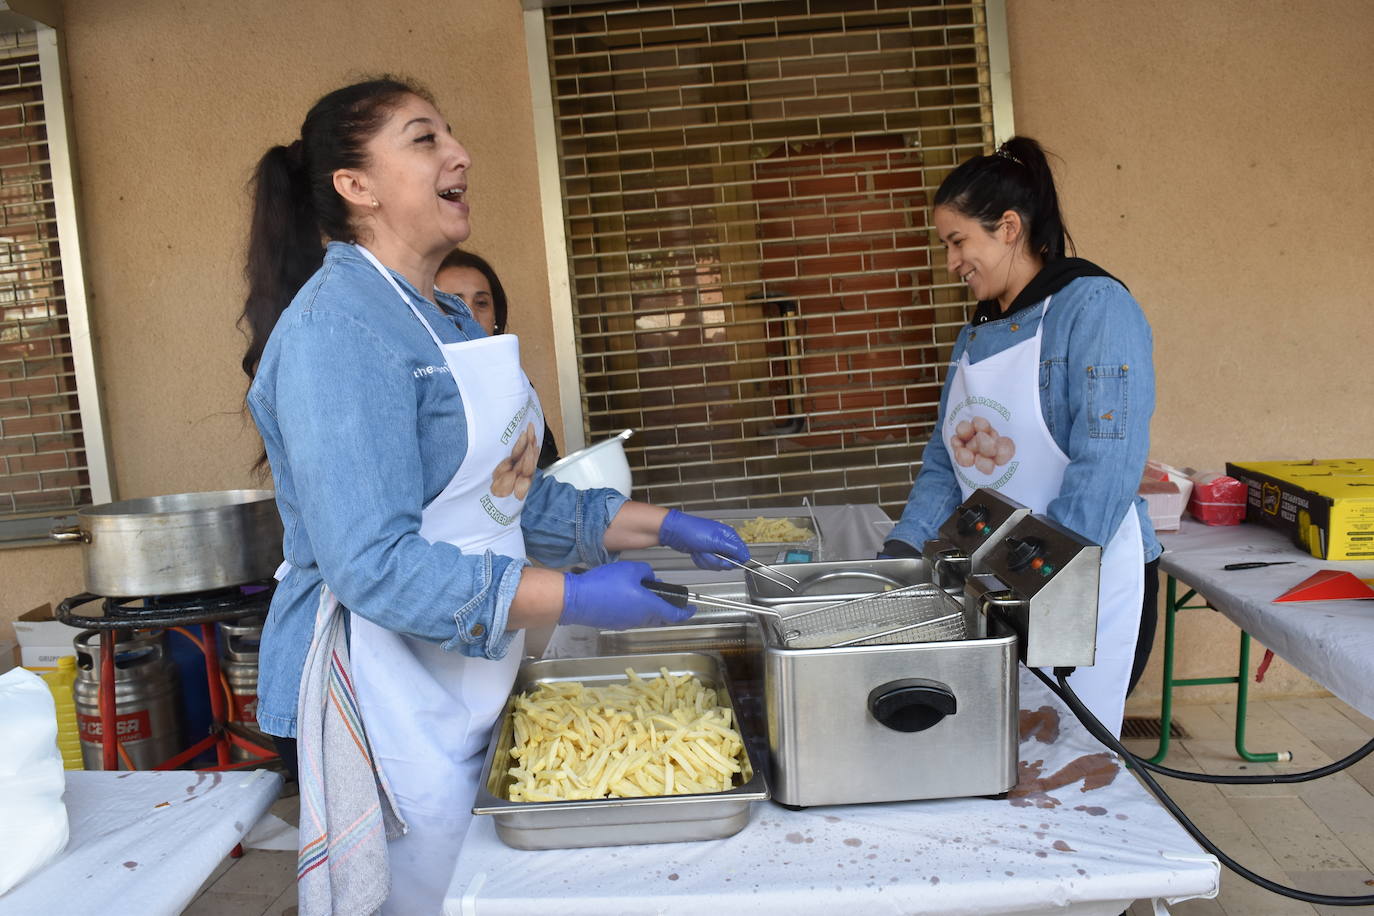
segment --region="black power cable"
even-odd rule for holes
[[[1132,762],[1142,768],[1163,775],[1179,779],[1206,783],[1236,785],[1291,784],[1314,780],[1341,771],[1356,763],[1374,751],[1373,739],[1342,759],[1316,769],[1294,773],[1246,775],[1218,775],[1204,774],[1164,767],[1145,759],[1132,756]]]
[[[1184,813],[1147,770],[1168,771],[1153,764],[1147,764],[1124,747],[1121,743],[1087,708],[1068,685],[1067,678],[1072,668],[1055,668],[1057,684],[1037,668],[1029,668],[1054,693],[1062,699],[1094,738],[1136,766],[1138,777],[1170,813],[1199,844],[1229,869],[1249,881],[1275,894],[1310,903],[1331,906],[1374,906],[1374,895],[1338,896],[1305,891],[1281,885],[1242,866],[1216,846]],[[1370,744],[1344,759],[1352,763],[1369,753]],[[1182,778],[1196,778],[1199,774],[1188,773]],[[1320,769],[1332,773],[1332,765]],[[1314,778],[1308,774],[1293,774]]]

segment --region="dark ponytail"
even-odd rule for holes
[[[322,263],[325,240],[355,241],[356,231],[346,205],[333,186],[333,174],[340,169],[359,169],[367,166],[366,144],[405,96],[412,95],[433,102],[428,92],[408,81],[393,77],[382,77],[332,91],[313,106],[302,125],[300,138],[287,146],[273,146],[261,157],[252,180],[253,208],[245,269],[248,292],[238,324],[249,340],[241,365],[251,381],[254,376],[270,333],[296,293]]]
[[[1063,258],[1074,246],[1064,223],[1052,173],[1044,150],[1034,139],[1018,136],[1005,141],[993,155],[978,156],[964,162],[945,178],[935,195],[934,206],[948,206],[979,223],[991,233],[1007,210],[1016,210],[1026,228],[1029,250],[1047,263]]]

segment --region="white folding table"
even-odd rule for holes
[[[1021,675],[1021,781],[1008,799],[973,798],[789,810],[771,802],[755,803],[745,830],[717,841],[542,851],[516,851],[498,840],[490,817],[474,817],[446,896],[444,912],[450,916],[520,916],[540,912],[568,915],[748,913],[753,916],[854,913],[949,914],[1017,914],[1050,912],[1083,916],[1116,916],[1137,899],[1169,901],[1216,896],[1220,880],[1218,860],[1203,851],[1112,755],[1092,739],[1055,696],[1023,668]]]
[[[1322,569],[1346,570],[1363,579],[1374,578],[1374,562],[1328,561],[1309,556],[1278,531],[1256,525],[1210,526],[1184,519],[1178,532],[1158,535],[1165,549],[1159,569],[1167,575],[1165,587],[1164,681],[1161,708],[1161,743],[1152,760],[1158,762],[1167,756],[1173,689],[1180,686],[1235,683],[1237,687],[1236,750],[1245,760],[1274,761],[1283,755],[1268,752],[1251,752],[1244,746],[1251,637],[1366,716],[1374,715],[1374,600],[1339,600],[1275,602],[1275,598]],[[1177,611],[1210,606],[1242,629],[1237,677],[1175,678],[1173,672]],[[1283,560],[1283,565],[1225,571],[1227,564]],[[1188,603],[1198,596],[1204,603]]]
[[[121,912],[143,916],[175,916],[183,911],[207,878],[279,796],[283,777],[269,770],[204,772],[172,770],[168,771],[68,771],[64,797],[70,825],[70,840],[60,857],[0,897],[0,912],[8,916],[105,916]]]

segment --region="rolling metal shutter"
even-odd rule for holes
[[[950,344],[971,307],[961,284],[946,275],[929,213],[934,189],[956,163],[991,148],[993,131],[983,3],[804,0],[669,2],[642,1],[549,8],[545,13],[585,429],[589,442],[631,426],[637,433],[627,444],[639,495],[664,505],[742,507],[797,504],[804,495],[817,503],[876,502],[899,512],[935,417]]]
[[[63,280],[39,59],[34,33],[1,36],[0,61],[0,515],[64,511],[91,501]]]

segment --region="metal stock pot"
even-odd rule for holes
[[[84,508],[77,512],[77,525],[52,529],[52,540],[84,542],[85,587],[93,594],[114,597],[140,597],[184,594],[244,584],[270,577],[281,562],[283,529],[271,490],[230,490],[169,495],[122,501]]]

